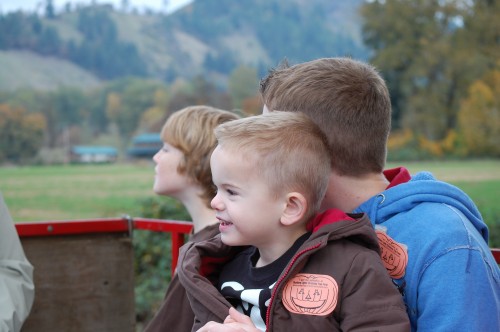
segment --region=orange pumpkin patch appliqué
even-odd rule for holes
[[[331,313],[335,309],[338,299],[338,286],[336,281],[331,276],[319,274],[298,274],[288,281],[283,290],[283,294],[282,301],[287,310],[293,313],[300,314],[325,316]]]
[[[376,232],[378,239],[381,251],[381,256],[383,263],[389,274],[393,279],[398,279],[403,277],[408,263],[408,257],[407,250],[405,246],[395,241],[389,236],[388,236],[384,230],[376,229]]]

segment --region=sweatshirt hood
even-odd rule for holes
[[[373,197],[358,207],[352,212],[366,212],[375,225],[383,225],[385,221],[397,214],[409,212],[413,209],[421,204],[428,203],[439,203],[448,205],[456,209],[465,215],[471,222],[485,240],[488,241],[488,229],[482,218],[480,213],[475,205],[468,195],[457,187],[445,182],[436,180],[432,174],[428,172],[420,172],[413,176],[409,181],[392,185],[394,179],[401,179],[402,174],[407,173],[407,169],[402,168],[391,170],[385,173],[391,183],[385,191]]]
[[[306,244],[310,245],[316,241],[335,241],[343,238],[347,238],[352,241],[361,244],[366,247],[379,253],[380,249],[377,237],[372,225],[366,213],[346,213],[337,209],[329,209],[324,212],[319,214],[307,224],[307,230],[313,232]]]

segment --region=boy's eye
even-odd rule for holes
[[[227,193],[230,195],[236,195],[236,192],[230,189],[227,189]]]

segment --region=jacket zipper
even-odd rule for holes
[[[309,251],[313,250],[319,247],[322,243],[321,242],[311,247],[307,248],[296,254],[293,258],[291,262],[287,267],[284,274],[278,279],[272,292],[268,308],[266,314],[266,331],[268,330],[270,317],[270,312],[273,305],[274,299],[275,299],[277,290],[282,281],[285,279],[295,263],[298,259],[301,256]]]

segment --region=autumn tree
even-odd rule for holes
[[[137,79],[131,79],[126,82],[122,91],[114,91],[120,95],[121,106],[117,115],[116,116],[116,122],[121,136],[124,141],[127,141],[136,131],[139,127],[142,114],[155,105],[155,94],[157,90],[165,87],[161,83],[152,81]]]
[[[457,39],[460,44],[458,46],[462,49],[468,49],[473,56],[472,60],[477,68],[476,72],[482,72],[489,71],[497,67],[498,61],[500,57],[500,1],[496,0],[475,0],[472,7],[468,7],[464,12],[463,19],[463,28],[459,32]]]
[[[460,131],[461,131],[466,148],[469,155],[482,156],[491,156],[500,157],[500,69],[491,71],[482,80],[478,80],[470,86],[468,96],[461,105],[459,116]]]
[[[16,108],[6,104],[0,104],[0,162],[8,161],[17,163],[32,159],[36,154],[43,144],[43,138],[44,130],[46,125],[44,117],[38,113],[27,113],[24,108]]]
[[[211,82],[201,75],[195,77],[190,81],[188,82],[181,80],[174,82],[172,86],[168,105],[168,109],[170,112],[174,112],[188,106],[197,105],[208,105],[222,109],[231,110],[231,101],[229,95],[225,92],[221,90]]]
[[[450,130],[457,128],[457,116],[461,100],[465,95],[470,84],[483,75],[485,71],[492,68],[492,64],[498,56],[499,36],[498,24],[500,13],[498,9],[498,1],[434,0],[387,0],[383,1],[371,1],[362,6],[361,12],[364,18],[363,35],[366,43],[374,52],[371,62],[380,69],[389,86],[393,105],[393,124],[396,129],[412,127],[415,132],[429,139],[438,140],[444,138]]]
[[[73,126],[79,127],[86,116],[87,108],[86,110],[87,100],[83,92],[77,89],[73,88],[62,87],[55,91],[48,92],[40,96],[40,104],[36,107],[44,116],[47,122],[46,131],[48,142],[48,147],[53,148],[59,147],[69,142],[64,142],[64,138]]]
[[[112,92],[107,95],[106,102],[106,115],[110,122],[115,122],[122,107],[121,99],[119,94],[115,92]]]
[[[168,116],[168,104],[169,98],[166,89],[160,89],[160,88],[155,91],[154,98],[154,105],[149,108],[142,114],[140,122],[139,128],[147,132],[160,132],[164,122]]]
[[[99,137],[95,142],[100,142],[103,144],[116,146],[123,147],[124,145],[121,141],[120,135],[117,123],[117,119],[119,114],[122,107],[121,98],[119,94],[115,92],[109,92],[106,97],[105,112],[108,123],[106,130]]]

